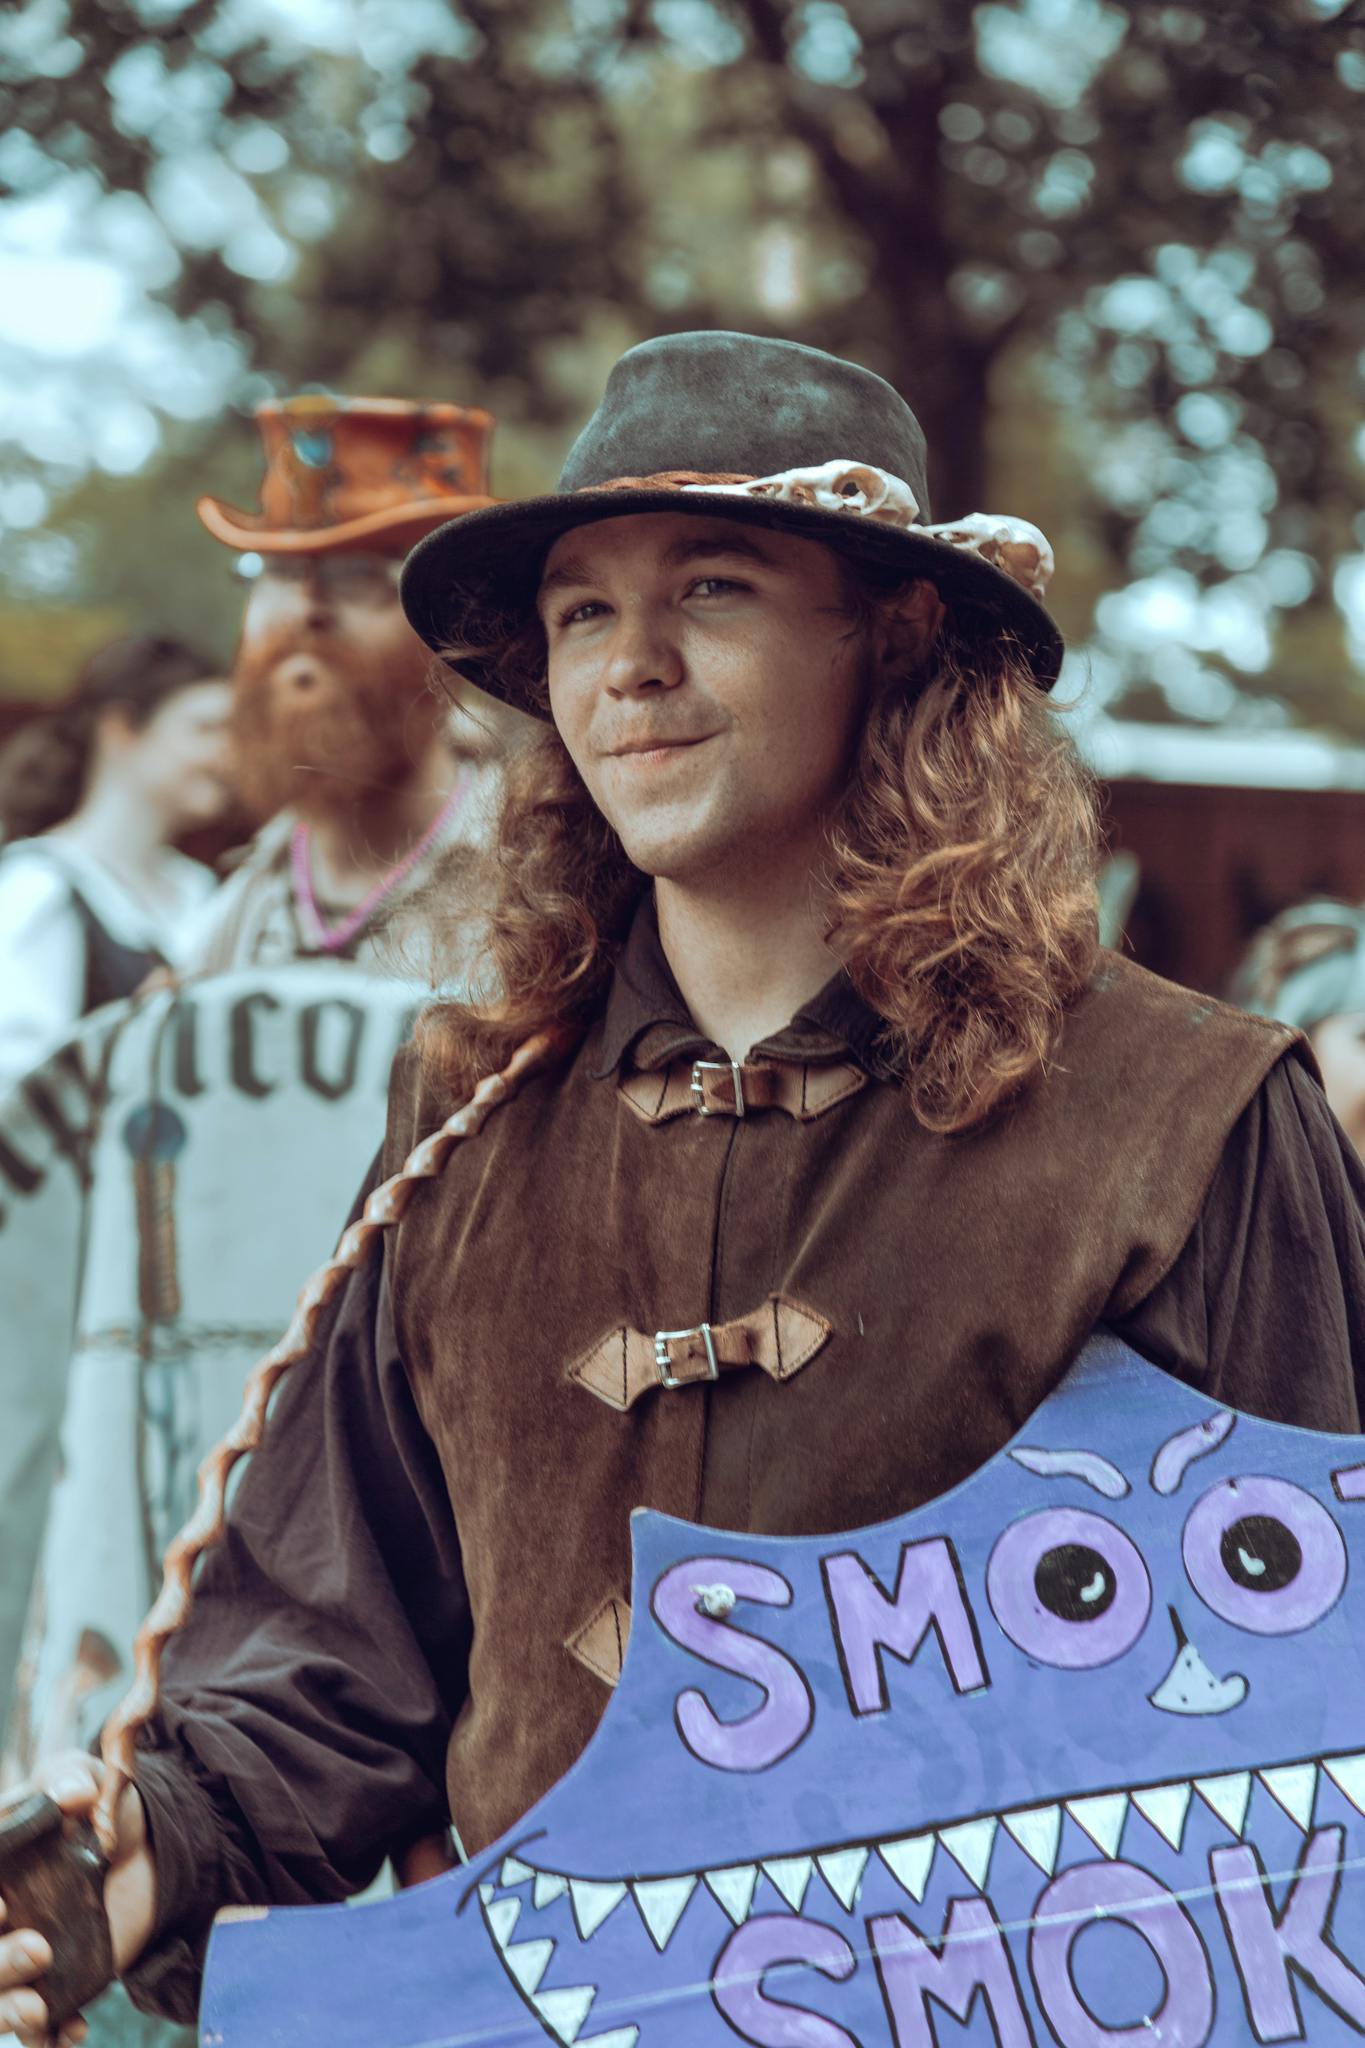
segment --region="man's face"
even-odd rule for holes
[[[263,816],[288,806],[309,815],[343,813],[366,794],[403,785],[426,750],[441,714],[426,685],[431,657],[406,622],[397,598],[397,560],[367,553],[268,558],[248,597],[234,672],[233,731],[240,787],[247,803]]]
[[[538,602],[547,637],[549,690],[554,720],[586,786],[637,867],[657,877],[692,882],[722,873],[737,859],[769,870],[814,857],[824,817],[843,789],[865,700],[865,666],[849,620],[839,562],[823,544],[709,515],[661,513],[602,521],[563,535],[548,557]]]

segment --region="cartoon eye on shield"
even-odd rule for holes
[[[1187,1576],[1202,1601],[1224,1621],[1262,1636],[1296,1633],[1312,1627],[1337,1603],[1346,1582],[1347,1558],[1344,1541],[1333,1518],[1313,1496],[1289,1482],[1267,1477],[1246,1477],[1218,1482],[1200,1498],[1187,1519],[1181,1543]]]
[[[1143,1631],[1151,1609],[1151,1584],[1145,1563],[1135,1545],[1114,1523],[1092,1512],[1065,1508],[1041,1510],[1011,1525],[997,1541],[987,1567],[987,1593],[994,1615],[1007,1636],[1027,1655],[1055,1668],[1094,1669],[1125,1655]]]

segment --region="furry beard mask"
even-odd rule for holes
[[[429,662],[416,638],[362,654],[346,637],[292,624],[243,643],[235,669],[232,726],[238,788],[249,807],[262,819],[287,808],[310,818],[348,813],[358,799],[405,783],[439,723],[439,711],[427,684]]]

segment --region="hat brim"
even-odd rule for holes
[[[986,559],[921,533],[855,515],[749,498],[667,488],[600,488],[502,504],[438,528],[418,544],[404,565],[399,589],[406,615],[419,636],[439,655],[465,639],[468,623],[479,616],[513,622],[532,613],[546,554],[559,537],[579,526],[640,514],[684,512],[794,533],[906,578],[921,576],[934,582],[949,609],[983,636],[1011,636],[1042,690],[1053,688],[1065,648],[1060,631],[1039,600]],[[547,708],[501,677],[495,660],[462,654],[455,666],[478,687],[543,720]]]
[[[318,528],[271,528],[259,514],[247,513],[206,495],[197,501],[196,513],[213,538],[243,552],[307,555],[358,551],[382,542],[391,553],[405,552],[434,531],[472,513],[500,506],[498,500],[488,496],[450,497],[415,501]]]

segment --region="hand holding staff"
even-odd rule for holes
[[[25,2048],[42,2048],[56,2035],[60,2048],[71,2048],[86,2032],[78,2011],[139,1953],[151,1932],[155,1898],[155,1873],[140,1796],[130,1784],[124,1787],[117,1806],[112,1853],[106,1860],[97,1846],[88,1819],[104,1787],[107,1767],[83,1752],[54,1757],[37,1785],[0,1815],[0,2032],[13,2032]]]

